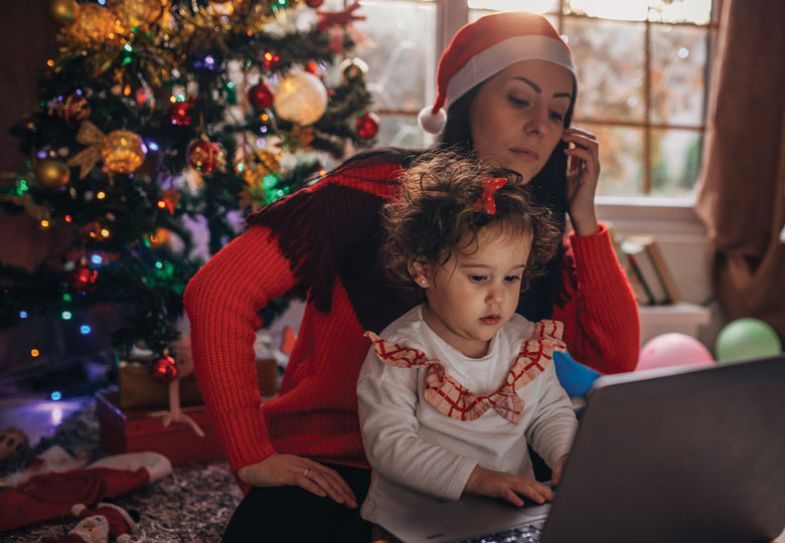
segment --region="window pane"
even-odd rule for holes
[[[708,24],[710,21],[712,0],[649,0],[649,21],[674,22],[685,22],[697,24]]]
[[[549,13],[558,12],[558,0],[469,0],[468,5],[470,9],[480,9],[500,11],[525,11],[539,13]]]
[[[391,146],[420,149],[429,146],[431,142],[432,136],[424,132],[418,125],[416,116],[412,115],[380,115],[380,129],[377,138],[377,146]]]
[[[644,121],[644,54],[645,32],[644,23],[630,23],[574,18],[565,18],[564,32],[572,48],[577,68],[579,87],[576,116],[615,120]]]
[[[353,24],[357,46],[353,54],[368,63],[367,86],[373,96],[375,108],[383,110],[404,110],[417,112],[432,99],[435,86],[436,45],[435,36],[436,23],[434,2],[426,2],[387,0],[364,0],[359,13],[367,19]],[[343,1],[332,0],[327,10],[343,9]]]
[[[569,14],[584,15],[592,17],[611,19],[641,21],[646,20],[648,9],[647,0],[565,0],[565,13]]]
[[[704,117],[705,80],[704,74],[707,58],[707,30],[700,28],[676,27],[653,25],[651,29],[652,76],[651,80],[652,100],[651,106],[652,122],[677,124],[702,125]]]
[[[598,194],[619,196],[636,195],[642,195],[643,133],[642,129],[589,124],[576,125],[595,133],[599,142],[601,171],[598,189]]]
[[[651,169],[652,195],[672,197],[682,197],[690,194],[695,184],[700,168],[701,150],[703,138],[701,132],[685,130],[653,130],[651,136]]]

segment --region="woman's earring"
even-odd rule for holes
[[[427,287],[427,280],[423,277],[419,277],[416,281],[419,286],[423,288]]]

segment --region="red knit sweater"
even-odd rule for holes
[[[249,221],[255,224],[212,258],[193,278],[185,291],[185,307],[190,318],[192,348],[197,378],[206,403],[217,423],[232,468],[236,470],[278,452],[301,455],[328,462],[367,467],[357,416],[356,379],[370,344],[363,336],[364,330],[378,332],[420,300],[397,290],[384,280],[376,257],[381,235],[379,212],[384,202],[398,193],[397,166],[376,161],[360,163],[274,204]],[[607,231],[603,226],[597,234],[584,237],[569,235],[564,267],[565,304],[554,307],[553,318],[565,322],[565,339],[573,357],[605,373],[633,370],[639,347],[639,327],[635,299],[614,254]],[[255,371],[253,347],[258,310],[277,297],[297,287],[309,296],[297,341],[277,396],[262,404]]]

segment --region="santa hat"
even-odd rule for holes
[[[75,505],[72,509],[73,514],[83,520],[86,518],[94,516],[101,516],[105,518],[108,525],[109,534],[114,538],[117,543],[125,543],[130,541],[130,534],[136,532],[138,526],[136,522],[127,511],[116,505],[109,503],[99,503],[93,508],[88,508],[82,504]]]
[[[537,59],[552,62],[575,73],[570,49],[546,18],[537,14],[518,12],[505,12],[487,15],[474,22],[464,25],[455,35],[441,56],[437,71],[437,94],[434,104],[421,110],[418,117],[419,126],[428,133],[439,134],[444,127],[447,118],[446,109],[469,90],[512,64],[520,61]]]

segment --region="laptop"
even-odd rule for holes
[[[561,483],[551,504],[516,508],[501,501],[476,497],[441,503],[380,521],[383,527],[406,543],[430,543],[459,541],[649,543],[703,542],[722,543],[770,542],[779,536],[785,526],[785,355],[769,358],[697,368],[672,368],[601,377],[591,391]]]

